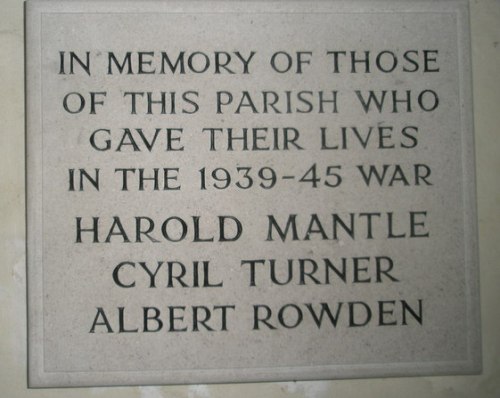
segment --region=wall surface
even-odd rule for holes
[[[23,2],[19,0],[2,0],[0,16],[0,266],[0,396],[5,398],[18,397],[68,397],[180,398],[255,397],[385,397],[425,397],[500,397],[500,260],[500,139],[500,0],[470,0],[471,22],[477,181],[480,248],[481,297],[483,352],[483,374],[476,376],[458,376],[305,382],[149,387],[97,388],[28,390],[26,386],[26,282],[25,259],[25,176],[24,135]]]

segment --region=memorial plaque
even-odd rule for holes
[[[325,1],[234,2],[30,1],[26,2],[28,290],[29,318],[29,383],[32,387],[230,382],[473,373],[481,370],[475,195],[467,2]]]

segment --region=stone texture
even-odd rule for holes
[[[378,2],[347,4],[331,2],[305,3],[145,2],[139,6],[117,2],[83,2],[28,2],[27,7],[28,244],[30,379],[31,386],[66,386],[310,379],[478,372],[480,368],[475,205],[467,3],[457,2],[420,3]],[[248,149],[236,140],[228,151],[228,128],[241,135],[248,128]],[[371,91],[386,101],[380,111],[362,107]],[[283,286],[268,277],[273,258],[279,281],[286,280],[289,260],[295,275]],[[99,168],[99,191],[83,176],[84,191],[79,191],[81,168],[93,176]],[[366,183],[370,165],[386,173],[382,184]],[[345,281],[332,271],[325,280],[325,259],[346,271]],[[185,73],[169,71],[183,50]],[[157,101],[165,93],[165,111],[155,102],[148,113],[148,93]],[[337,321],[317,318],[326,304]],[[152,180],[139,181],[154,174],[158,168],[158,190]],[[153,287],[144,266],[158,276]],[[337,219],[355,226],[350,234]],[[71,51],[79,56],[71,71]],[[232,180],[226,189],[226,169]]]

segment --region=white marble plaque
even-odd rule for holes
[[[475,195],[467,2],[203,1],[27,1],[26,8],[28,268],[29,333],[29,384],[33,387],[231,382],[471,373],[481,370]]]

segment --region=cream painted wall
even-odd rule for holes
[[[26,386],[26,301],[24,176],[25,170],[24,145],[24,81],[23,58],[23,0],[1,0],[0,13],[0,260],[0,397],[68,398],[89,397],[158,398],[176,397],[180,398],[255,397],[320,397],[370,397],[441,398],[500,397],[500,136],[500,0],[471,0],[471,23],[473,70],[479,223],[483,354],[483,374],[479,376],[458,376],[334,381],[157,387],[98,388],[28,390]]]

